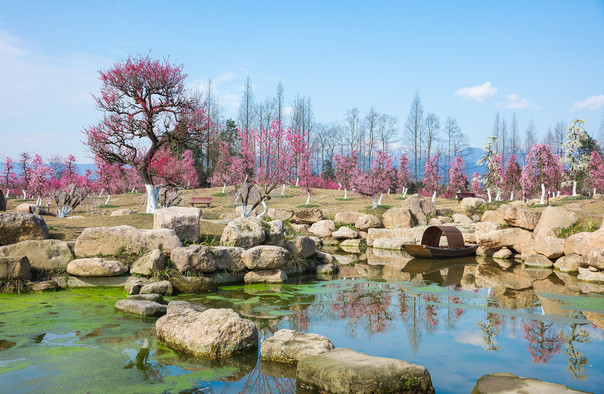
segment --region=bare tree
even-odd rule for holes
[[[277,118],[276,109],[276,104],[274,98],[267,97],[264,101],[255,106],[254,105],[254,110],[256,121],[258,122],[258,126],[266,130],[270,129],[271,122]]]
[[[553,141],[552,146],[554,154],[555,153],[560,157],[562,157],[563,151],[563,147],[566,136],[566,132],[565,121],[561,120],[561,121],[557,122],[554,128],[553,137]]]
[[[345,135],[344,140],[347,146],[349,153],[355,150],[358,144],[360,131],[359,110],[356,106],[354,108],[347,110],[345,122],[347,134]]]
[[[252,127],[253,121],[253,117],[254,97],[252,85],[250,76],[248,75],[245,81],[243,94],[241,104],[239,108],[239,122],[243,130],[246,132]]]
[[[536,142],[536,129],[534,121],[531,119],[527,128],[525,138],[525,151],[528,153],[532,147]]]
[[[598,135],[598,142],[602,150],[603,148],[604,150],[604,113],[603,111],[603,116],[600,125]]]
[[[495,141],[497,141],[495,144],[494,151],[498,153],[499,153],[499,143],[501,127],[501,120],[499,112],[497,112],[495,120],[492,131],[492,136],[496,138]]]
[[[423,109],[420,98],[418,93],[416,93],[413,99],[405,126],[405,132],[406,136],[413,144],[412,150],[413,154],[414,172],[414,178],[415,182],[419,182],[421,175],[420,176],[421,168],[421,143],[423,123]]]
[[[507,124],[505,119],[503,116],[501,123],[501,128],[500,139],[501,143],[500,145],[501,151],[500,149],[501,161],[503,163],[505,163],[506,150],[507,136]]]
[[[281,81],[278,83],[277,90],[275,100],[277,115],[277,120],[280,124],[284,123],[282,121],[282,115],[284,108],[284,89],[282,84]]]
[[[445,174],[445,183],[448,183],[449,179],[449,172],[450,162],[452,162],[455,156],[463,156],[463,151],[468,147],[468,138],[461,130],[455,118],[447,117],[444,130],[445,134],[445,145],[444,150],[446,153],[446,159],[444,164]]]
[[[509,153],[515,155],[516,157],[518,150],[519,140],[518,129],[518,125],[516,116],[515,112],[514,112],[512,117],[510,135],[510,146]]]
[[[394,142],[394,136],[398,133],[398,129],[397,125],[398,121],[398,118],[387,114],[383,114],[379,116],[378,129],[378,139],[381,145],[381,150],[385,152],[389,151],[389,147],[390,143]]]
[[[431,153],[434,141],[436,141],[438,137],[438,132],[440,128],[440,121],[438,117],[433,113],[431,113],[426,117],[424,126],[426,138],[426,157],[431,157]]]

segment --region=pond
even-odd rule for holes
[[[401,259],[390,254],[382,265],[358,262],[342,267],[339,277],[322,280],[300,278],[296,283],[280,285],[223,286],[214,294],[171,297],[215,307],[232,308],[258,325],[262,340],[283,327],[325,335],[338,347],[345,347],[371,355],[396,358],[425,366],[430,372],[435,389],[440,393],[469,393],[481,375],[503,372],[564,384],[576,389],[599,392],[604,382],[604,332],[601,328],[604,321],[604,296],[588,286],[589,293],[560,291],[567,288],[580,289],[580,284],[568,282],[565,287],[554,271],[525,270],[519,265],[504,269],[491,261],[464,260],[438,261]],[[0,389],[4,392],[108,392],[296,392],[295,369],[259,362],[257,354],[216,362],[196,359],[177,354],[155,340],[154,319],[140,319],[117,313],[113,307],[116,301],[125,297],[122,289],[94,288],[35,294],[0,295]],[[528,277],[533,287],[517,290]]]

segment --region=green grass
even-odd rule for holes
[[[392,206],[386,205],[378,205],[378,207],[374,209],[370,206],[366,206],[361,212],[361,213],[372,214],[376,216],[381,218],[381,217],[388,209],[392,208]]]
[[[577,196],[570,196],[562,198],[559,200],[557,201],[569,201],[584,200],[588,200],[592,198],[588,196],[579,195]]]
[[[599,229],[592,220],[587,220],[587,222],[583,222],[579,221],[575,223],[568,227],[559,229],[556,231],[557,235],[561,238],[567,238],[575,234],[583,232],[593,232]]]
[[[319,205],[309,204],[304,204],[302,205],[298,205],[297,208],[314,208],[319,207]]]
[[[102,204],[98,206],[100,207],[98,208],[117,208],[119,207],[114,205],[108,204]]]
[[[335,200],[339,201],[343,201],[347,202],[350,201],[354,201],[354,198],[346,198],[348,199],[340,198],[335,198]]]
[[[220,192],[221,193],[217,193],[211,194],[211,196],[216,197],[224,197],[228,194],[224,193]]]
[[[274,198],[292,198],[295,196],[289,195],[283,195],[280,194]]]

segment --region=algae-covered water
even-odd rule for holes
[[[427,366],[437,392],[468,393],[481,375],[496,372],[506,372],[567,385],[576,389],[601,393],[604,386],[604,332],[585,317],[604,316],[604,296],[596,294],[577,296],[514,293],[498,294],[491,288],[464,290],[457,284],[447,284],[443,287],[427,281],[387,281],[380,277],[319,281],[311,280],[307,283],[278,285],[224,286],[215,294],[174,297],[214,307],[230,307],[259,326],[261,339],[284,327],[325,335],[338,347],[345,347],[371,355],[397,358]],[[260,363],[256,354],[218,362],[195,359],[176,354],[155,341],[154,319],[140,319],[116,312],[113,307],[116,301],[125,297],[122,289],[98,288],[69,290],[51,293],[0,296],[0,392],[251,392],[296,392],[295,370],[272,364]]]

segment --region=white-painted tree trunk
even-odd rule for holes
[[[154,213],[157,208],[158,200],[159,196],[159,192],[161,188],[150,184],[146,184],[145,186],[147,193],[147,198],[146,213]]]
[[[557,193],[556,197],[559,197],[560,195],[560,191],[557,191]]]
[[[104,205],[108,205],[111,198],[111,195],[109,194],[106,199]]]
[[[23,199],[27,199],[27,194],[25,190],[22,190],[23,198]]]
[[[40,196],[39,195],[36,201],[36,205],[38,206],[41,206],[42,204],[42,200]]]
[[[342,184],[340,183],[338,183],[339,187],[338,190],[341,190],[342,186]]]
[[[545,188],[544,184],[541,184],[541,188],[542,190],[540,204],[545,204]]]
[[[98,197],[99,198],[101,198],[104,191],[104,189],[101,189],[99,194]]]
[[[376,196],[374,193],[372,203],[372,208],[377,208],[378,204],[377,198],[377,194]]]
[[[432,202],[435,202],[435,200],[437,192],[435,190],[432,197]]]
[[[495,201],[501,201],[501,197],[500,192],[498,189],[495,199]]]
[[[6,198],[9,198],[10,196],[10,189],[7,189],[6,196]]]
[[[285,193],[285,183],[284,185],[283,183],[282,188],[281,196],[285,196],[284,191]]]
[[[577,182],[575,181],[573,181],[572,197],[573,196],[577,196],[576,188],[577,186]]]
[[[593,189],[593,193],[592,197],[596,195],[596,188]],[[8,194],[7,192],[7,196],[8,198]]]
[[[309,191],[307,194],[307,198],[306,205],[309,205],[310,203],[310,199],[311,195]]]
[[[222,192],[224,195],[226,187],[226,183],[223,184]]]
[[[493,201],[492,200],[490,188],[487,188],[488,201],[489,203]]]
[[[380,197],[377,204],[380,205],[382,205],[383,193],[381,193]]]
[[[389,186],[387,194],[390,194],[391,190],[391,189]]]
[[[405,198],[408,191],[408,188],[407,187],[403,187],[403,198]]]
[[[512,191],[510,196],[510,200],[514,200],[514,191]]]
[[[299,183],[299,177],[296,177],[296,182],[295,186],[298,187]]]
[[[346,189],[345,187],[344,192],[345,190],[344,199],[347,199],[347,188]]]
[[[135,186],[134,186],[131,191],[131,193],[134,193],[136,188]]]
[[[261,203],[263,206],[264,207],[264,211],[258,215],[256,216],[259,218],[263,217],[267,212],[268,209],[266,204],[264,200],[262,200]]]

